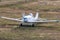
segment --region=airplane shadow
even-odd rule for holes
[[[27,28],[31,28],[29,27],[34,28],[43,28],[52,29],[56,27],[51,26],[42,26],[38,25],[34,26],[28,25],[22,25],[24,26],[19,26],[19,28],[22,27]]]
[[[25,25],[21,26],[18,24],[10,24],[6,25],[0,25],[0,28],[11,28],[11,26],[15,26],[16,25],[18,27],[12,27],[15,29],[55,29],[57,28],[52,26],[48,26],[42,25],[43,26],[39,25],[32,26],[30,25]]]
[[[14,30],[18,29],[21,30],[36,30],[37,28],[37,30],[41,29],[42,30],[53,30],[57,29],[52,26],[35,26],[33,27],[29,25],[23,25],[25,26],[20,26]]]

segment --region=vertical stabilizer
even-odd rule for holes
[[[35,18],[36,19],[38,19],[38,15],[39,15],[37,11]]]

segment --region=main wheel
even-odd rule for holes
[[[20,26],[23,26],[21,22]]]
[[[32,27],[34,27],[34,24],[32,24]]]

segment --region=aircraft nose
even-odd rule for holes
[[[27,18],[24,18],[24,22],[27,22],[28,21]]]

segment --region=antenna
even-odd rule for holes
[[[25,16],[25,12],[23,12],[22,15],[23,18]]]

